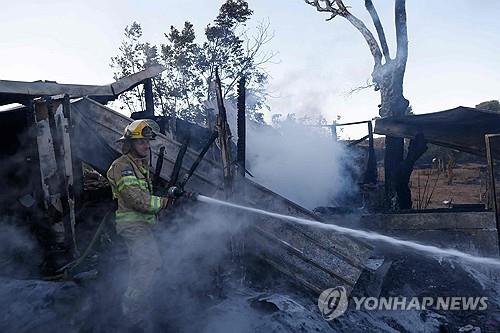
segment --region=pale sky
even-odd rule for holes
[[[0,20],[0,79],[25,81],[52,80],[62,83],[102,84],[112,83],[112,71],[109,65],[111,56],[117,54],[124,27],[134,21],[142,23],[145,40],[160,44],[171,24],[180,27],[187,19],[194,24],[201,39],[204,27],[214,19],[223,0],[120,0],[88,0],[84,1],[64,0],[25,0],[13,1],[1,0]],[[276,37],[267,45],[269,50],[278,51],[277,64],[271,64],[266,68],[272,76],[270,90],[275,97],[269,101],[273,113],[322,114],[330,121],[341,115],[343,121],[365,120],[378,116],[379,94],[371,89],[349,96],[348,91],[365,83],[370,76],[373,61],[362,37],[347,21],[339,17],[326,23],[327,14],[319,13],[301,0],[249,0],[249,5],[255,11],[252,22],[268,19]],[[500,0],[407,0],[409,44],[409,57],[405,82],[405,94],[412,104],[415,114],[439,111],[462,105],[473,106],[483,100],[500,99]],[[374,0],[391,45],[394,38],[393,0]],[[371,25],[362,0],[344,0],[353,13]]]

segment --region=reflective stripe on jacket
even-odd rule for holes
[[[116,212],[116,223],[133,222],[144,222],[152,224],[156,223],[156,215],[162,207],[166,206],[166,198],[153,195],[152,184],[149,175],[149,170],[144,160],[135,159],[128,154],[120,157],[113,162],[107,173],[107,177],[112,187],[113,197],[117,199],[118,203],[118,208]]]

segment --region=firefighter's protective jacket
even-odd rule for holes
[[[144,159],[138,159],[133,157],[129,154],[125,154],[115,160],[110,167],[107,173],[107,177],[111,185],[113,193],[113,197],[117,199],[118,203],[118,208],[116,212],[116,223],[139,222],[144,222],[150,224],[156,223],[156,214],[163,208],[167,207],[168,199],[153,195],[152,183],[150,178],[148,166]]]

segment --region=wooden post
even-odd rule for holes
[[[246,156],[246,100],[245,77],[241,77],[238,86],[238,100],[237,107],[238,105],[237,124],[238,137],[237,148],[237,157],[238,173],[240,177],[244,178],[245,176],[246,164],[245,166]]]
[[[61,134],[64,156],[65,174],[65,187],[68,198],[68,202],[70,207],[69,213],[71,229],[71,233],[72,251],[75,255],[79,255],[76,239],[76,219],[75,212],[77,203],[75,197],[75,172],[79,173],[76,177],[81,176],[80,181],[81,188],[77,188],[77,192],[83,190],[83,172],[81,162],[76,164],[75,165],[76,160],[74,154],[74,125],[72,121],[71,108],[71,103],[69,95],[65,94],[63,98],[62,109],[63,119],[60,119],[59,131]],[[63,124],[65,120],[67,124]]]
[[[497,239],[500,250],[500,214],[498,205],[497,201],[496,188],[495,174],[494,165],[494,161],[492,153],[492,138],[500,138],[500,135],[485,135],[486,150],[486,154],[488,166],[489,186],[489,203],[488,208],[492,209],[495,213],[497,232],[498,237]]]
[[[49,125],[57,168],[58,187],[57,190],[60,195],[60,198],[62,210],[62,220],[64,228],[64,237],[65,245],[71,257],[75,257],[77,253],[73,219],[74,217],[70,203],[70,199],[68,191],[68,179],[65,164],[65,155],[63,138],[60,132],[62,130],[57,128],[52,98],[47,97],[45,101],[46,101]]]
[[[154,99],[152,83],[152,79],[149,78],[144,81],[144,89],[145,95],[146,111],[145,109],[146,118],[153,119],[154,117]]]
[[[368,134],[369,144],[368,159],[366,172],[364,176],[364,184],[377,184],[377,169],[375,152],[374,147],[373,128],[371,120],[366,124],[368,124]]]
[[[216,68],[215,75],[216,78],[215,83],[217,102],[219,112],[217,120],[217,124],[219,135],[218,139],[221,152],[224,180],[224,187],[226,198],[232,197],[233,189],[233,179],[232,164],[230,148],[231,132],[227,120],[227,115],[224,103],[220,78]]]

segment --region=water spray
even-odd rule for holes
[[[434,246],[421,244],[384,235],[377,233],[343,227],[332,224],[327,224],[320,222],[271,212],[255,208],[243,206],[219,200],[198,194],[193,199],[206,203],[229,207],[272,217],[297,223],[303,225],[317,227],[323,229],[334,230],[340,233],[367,240],[376,241],[381,241],[392,245],[401,246],[434,255],[445,257],[452,257],[459,258],[472,263],[484,264],[500,268],[500,260],[494,258],[474,256],[454,249],[444,249]]]

